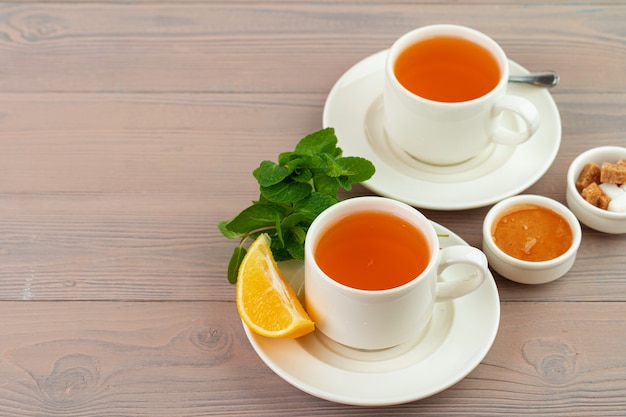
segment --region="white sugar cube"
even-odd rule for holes
[[[613,200],[613,199],[617,199],[625,194],[624,189],[620,188],[621,187],[616,184],[610,183],[601,183],[599,187],[600,187],[605,194]]]
[[[621,188],[625,193],[626,191],[626,183],[623,184],[618,187]]]
[[[626,193],[623,193],[623,195],[611,200],[608,206],[608,210],[610,211],[617,212],[626,212]]]

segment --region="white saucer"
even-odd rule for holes
[[[555,159],[561,140],[561,124],[559,112],[553,99],[546,89],[509,83],[509,92],[526,98],[536,105],[541,115],[540,127],[534,136],[523,144],[515,147],[500,145],[492,145],[481,154],[470,160],[453,166],[434,166],[415,160],[389,142],[384,132],[382,120],[382,93],[384,82],[384,65],[387,54],[386,50],[375,54],[357,63],[340,78],[330,92],[326,101],[323,116],[323,126],[334,128],[344,155],[365,157],[374,163],[377,173],[363,185],[378,194],[400,200],[417,207],[441,210],[452,210],[467,209],[485,206],[521,192],[536,182],[547,170]],[[510,74],[523,74],[529,71],[509,60]],[[518,122],[511,116],[505,123],[514,124]]]
[[[500,315],[499,295],[493,277],[490,273],[482,286],[471,294],[449,302],[437,303],[430,323],[425,333],[410,342],[389,349],[377,351],[362,351],[349,348],[332,341],[317,331],[297,339],[271,339],[253,333],[244,325],[250,343],[267,366],[286,381],[303,391],[320,398],[335,402],[354,405],[375,406],[405,403],[431,396],[455,384],[471,372],[481,362],[494,342],[498,328]],[[298,260],[280,263],[281,270],[296,292],[300,292],[303,284],[303,263]],[[439,238],[441,247],[453,245],[466,244],[461,238],[440,225],[433,223],[438,234],[448,234]],[[450,268],[451,275],[462,273],[458,269]]]

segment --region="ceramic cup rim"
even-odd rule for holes
[[[508,61],[505,51],[495,40],[484,33],[466,26],[453,24],[434,24],[416,28],[402,35],[394,41],[388,52],[385,62],[385,72],[389,80],[397,91],[401,91],[405,97],[432,105],[450,108],[472,105],[489,100],[500,91],[505,88],[508,83],[509,71]],[[429,99],[416,94],[407,89],[395,76],[394,65],[397,58],[407,47],[421,40],[432,38],[438,36],[446,36],[461,37],[484,47],[496,58],[500,71],[500,78],[497,84],[488,92],[471,100],[451,102],[445,102]]]
[[[316,275],[342,292],[371,298],[387,296],[405,292],[408,288],[420,284],[437,266],[436,261],[439,249],[436,231],[428,218],[415,208],[405,203],[390,198],[377,196],[361,196],[343,200],[331,206],[318,215],[309,228],[305,242],[305,261],[309,262]],[[342,218],[337,216],[356,213],[366,211],[382,211],[395,214],[410,222],[421,232],[426,239],[430,252],[428,264],[419,274],[404,284],[392,288],[373,290],[355,288],[341,283],[328,276],[319,266],[315,258],[315,251],[318,239],[329,229]],[[393,206],[396,210],[390,210]],[[404,215],[397,213],[401,211]]]

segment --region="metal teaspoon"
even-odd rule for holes
[[[513,75],[509,76],[509,82],[530,84],[536,86],[549,88],[557,85],[559,81],[559,75],[554,71],[542,71],[520,75]]]

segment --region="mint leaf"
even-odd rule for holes
[[[280,203],[293,203],[301,200],[309,195],[312,189],[311,185],[307,183],[297,182],[288,182],[284,181],[268,187],[261,187],[260,190],[262,196],[271,202]]]
[[[279,242],[272,240],[270,246],[274,259],[278,262],[293,259],[288,250],[284,245]]]
[[[352,182],[351,182],[349,177],[345,176],[341,176],[337,178],[338,183],[342,186],[341,187],[348,191],[350,191],[352,187]]]
[[[238,245],[235,249],[228,266],[228,271],[227,271],[229,283],[234,284],[236,283],[238,275],[238,271],[244,257],[248,250]]]
[[[306,222],[310,223],[323,211],[334,204],[338,202],[337,198],[318,192],[314,192],[308,197],[298,202],[294,206],[294,212],[305,216]]]
[[[342,157],[337,160],[338,165],[341,167],[341,174],[338,178],[339,184],[346,190],[351,190],[352,184],[364,181],[370,178],[374,174],[375,170],[374,165],[369,160],[358,157]]]
[[[260,233],[267,232],[271,239],[271,250],[276,261],[304,258],[304,244],[307,231],[314,219],[327,208],[338,202],[337,196],[340,186],[349,191],[353,183],[365,181],[374,174],[374,166],[370,161],[359,157],[342,157],[342,149],[337,147],[338,141],[333,128],[327,128],[307,135],[296,144],[294,151],[279,153],[277,163],[265,160],[252,172],[259,185],[259,198],[230,221],[222,221],[218,223],[218,230],[227,238],[241,238],[241,243],[234,251],[228,266],[228,278],[230,283],[235,283],[241,263],[246,253],[243,244],[247,238],[256,238]]]
[[[295,152],[299,154],[310,155],[317,155],[323,153],[333,153],[336,149],[337,140],[333,128],[326,128],[308,135],[301,139],[300,142],[296,145]]]
[[[369,160],[359,157],[348,156],[337,159],[337,163],[340,167],[342,176],[346,176],[350,182],[355,183],[362,182],[372,177],[375,172],[375,167]]]
[[[304,245],[306,236],[307,229],[303,227],[295,227],[291,229],[291,233],[292,233],[295,240],[298,244]],[[296,258],[299,259],[303,259],[303,257],[301,258]]]
[[[260,185],[265,187],[273,185],[278,183],[285,179],[291,172],[287,167],[277,164],[271,161],[262,161],[259,167],[253,171],[253,174],[259,184]]]
[[[325,160],[326,170],[325,175],[332,177],[337,177],[343,174],[343,169],[338,162],[341,159],[337,159],[329,154],[325,154]]]
[[[304,168],[299,168],[295,170],[291,176],[292,181],[300,182],[307,182],[311,181],[314,177],[312,172],[310,169]]]
[[[304,259],[304,242],[306,234],[305,228],[299,227],[291,229],[289,237],[286,244],[285,248],[289,254],[293,259],[302,260]]]
[[[289,151],[291,152],[284,152],[279,154],[278,157],[278,164],[281,165],[286,165],[293,157],[297,157],[298,155],[297,153],[293,152]]]
[[[284,229],[289,229],[299,224],[299,223],[307,221],[307,216],[303,213],[294,212],[285,218],[281,221],[281,228]]]
[[[241,237],[246,233],[240,233],[234,232],[228,229],[227,226],[230,221],[220,221],[218,224],[218,228],[220,232],[221,232],[223,236],[229,239],[234,239],[240,237]]]
[[[244,234],[254,230],[271,226],[275,226],[277,220],[284,216],[286,211],[284,207],[270,204],[255,204],[245,209],[234,218],[222,227],[231,233],[235,233]]]
[[[314,186],[317,192],[319,192],[333,197],[337,195],[339,187],[339,182],[337,178],[326,176],[320,176],[314,180]]]

